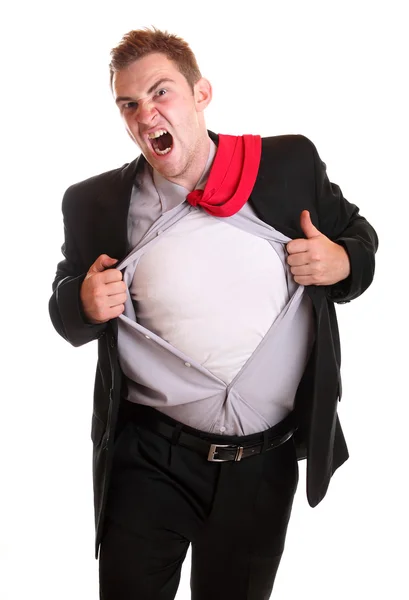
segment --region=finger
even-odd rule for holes
[[[311,285],[320,286],[327,285],[322,279],[316,275],[298,275],[294,276],[294,281],[299,284],[305,286]]]
[[[117,317],[124,312],[125,308],[124,304],[119,304],[113,307],[105,309],[102,313],[98,314],[98,316],[92,317],[91,322],[96,323],[105,323],[112,319]]]
[[[108,304],[110,308],[111,308],[115,307],[119,305],[123,305],[126,302],[127,298],[127,294],[123,293],[119,293],[121,294],[117,294],[108,296]]]
[[[304,265],[309,264],[309,253],[307,252],[300,252],[302,253],[297,253],[289,255],[287,258],[287,264],[290,266],[300,266]]]
[[[117,264],[118,260],[110,257],[105,254],[101,254],[91,266],[88,272],[89,273],[95,273],[102,272],[107,268],[112,267],[116,262]]]
[[[314,273],[311,267],[311,265],[302,265],[304,266],[299,266],[291,267],[291,273],[295,276],[306,276],[313,277]]]
[[[308,240],[301,238],[300,239],[296,239],[291,241],[286,244],[286,248],[288,253],[291,254],[299,253],[308,251],[310,245]]]
[[[305,210],[301,212],[300,221],[301,228],[304,233],[308,239],[311,238],[316,237],[321,235],[321,233],[312,223],[309,211]]]
[[[119,282],[123,280],[123,276],[122,272],[117,269],[107,269],[102,273],[98,274],[98,281],[101,283],[110,284],[115,282]]]
[[[118,294],[126,294],[127,288],[126,284],[122,281],[114,281],[116,282],[111,282],[107,284],[105,289],[106,293],[108,296],[112,296]]]
[[[125,308],[124,304],[118,304],[118,305],[112,308],[109,312],[109,319],[113,319],[117,317],[123,313],[125,309]]]
[[[294,281],[300,285],[306,286],[314,284],[311,276],[294,276]]]

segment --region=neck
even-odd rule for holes
[[[189,163],[186,167],[183,173],[181,173],[176,177],[168,177],[167,179],[183,187],[190,192],[190,191],[194,190],[201,178],[205,170],[209,156],[210,146],[211,141],[206,132],[204,139],[199,142],[193,154]]]

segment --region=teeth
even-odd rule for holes
[[[166,149],[162,151],[158,149],[159,150],[155,150],[155,152],[161,155],[164,155],[170,152],[171,150],[170,146],[169,148]]]
[[[151,133],[148,136],[149,139],[154,139],[160,137],[160,136],[165,134],[168,133],[166,130],[158,130],[158,131]]]

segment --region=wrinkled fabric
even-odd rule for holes
[[[313,319],[310,301],[303,288],[294,282],[287,264],[285,245],[290,239],[257,218],[250,206],[246,204],[238,213],[222,221],[268,241],[281,260],[287,281],[289,300],[252,354],[231,382],[227,384],[199,363],[139,323],[130,293],[125,304],[125,311],[118,319],[118,343],[121,367],[128,380],[127,400],[151,406],[179,421],[201,430],[229,435],[248,435],[271,427],[289,414],[293,408],[295,394],[313,343]],[[117,267],[123,271],[124,279],[129,289],[140,258],[169,230],[192,211],[202,210],[192,207],[185,202],[160,217],[133,250]]]

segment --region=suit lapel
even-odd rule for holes
[[[97,201],[96,221],[97,229],[95,238],[97,243],[96,254],[98,255],[104,253],[116,258],[120,261],[125,257],[128,251],[128,215],[131,196],[135,179],[137,174],[143,166],[145,159],[141,154],[133,161],[114,174],[113,178],[103,183],[104,187],[100,191]],[[109,242],[109,247],[107,247],[107,239]]]

